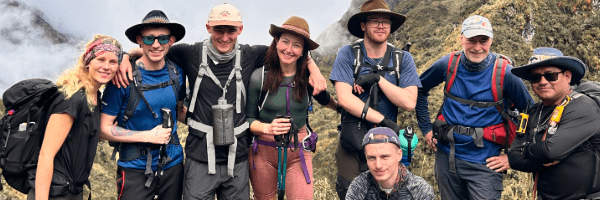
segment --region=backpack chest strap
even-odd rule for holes
[[[216,161],[214,140],[213,133],[213,127],[200,122],[194,120],[190,117],[187,121],[190,128],[206,133],[205,137],[207,145],[208,170],[208,174],[216,174]],[[229,146],[227,165],[228,173],[229,177],[233,177],[233,171],[235,162],[235,158],[237,149],[237,139],[234,139],[234,143]],[[246,121],[241,125],[234,128],[234,133],[235,137],[246,131],[249,127],[249,123]]]

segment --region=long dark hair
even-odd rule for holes
[[[283,73],[281,69],[279,57],[277,51],[277,42],[281,35],[274,38],[267,52],[264,65],[269,68],[264,80],[263,90],[272,92],[277,91],[284,77]],[[302,102],[306,94],[308,83],[308,78],[309,74],[307,70],[308,54],[308,42],[303,38],[304,46],[303,44],[302,56],[299,57],[297,61],[296,72],[293,78],[293,82],[295,83],[294,96],[298,102]]]

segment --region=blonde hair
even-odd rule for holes
[[[97,97],[97,92],[94,88],[94,82],[89,75],[89,71],[86,66],[85,61],[85,56],[91,44],[99,40],[103,40],[108,39],[116,41],[112,37],[98,34],[96,34],[93,40],[89,41],[82,50],[83,51],[78,58],[76,65],[72,68],[68,69],[57,79],[56,84],[59,88],[59,91],[63,92],[67,99],[71,98],[75,93],[82,89],[84,90],[89,108],[93,112],[95,101]]]

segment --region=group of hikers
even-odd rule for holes
[[[337,101],[326,91],[327,83],[309,53],[320,45],[311,39],[308,22],[293,15],[280,26],[271,24],[269,33],[273,38],[270,46],[239,44],[237,38],[243,31],[242,15],[232,4],[219,4],[210,11],[206,26],[210,38],[194,44],[174,44],[185,36],[185,28],[181,24],[171,23],[164,12],[157,10],[149,12],[140,23],[125,30],[126,38],[140,46],[126,52],[113,37],[97,35],[86,46],[75,67],[64,73],[56,83],[62,95],[52,101],[36,168],[29,171],[29,199],[83,199],[83,186],[88,184],[99,139],[109,140],[118,154],[116,181],[116,199],[250,199],[250,183],[255,199],[313,199],[314,183],[312,158],[318,138],[308,124],[308,110],[312,110],[312,100],[341,114],[338,145],[335,153],[337,169],[336,191],[340,199],[435,199],[434,189],[423,179],[407,170],[418,140],[410,127],[402,128],[397,124],[399,109],[416,112],[419,127],[427,144],[435,153],[435,177],[441,199],[501,199],[503,174],[508,168],[533,173],[535,199],[600,199],[599,171],[600,129],[600,108],[592,98],[572,89],[581,83],[588,67],[579,59],[562,55],[560,50],[548,47],[535,48],[529,64],[513,68],[510,58],[489,51],[495,36],[489,19],[478,15],[470,16],[462,23],[460,41],[462,48],[439,59],[419,76],[412,55],[387,43],[388,37],[404,23],[406,17],[391,10],[383,0],[368,0],[348,21],[348,32],[362,40],[342,47],[337,54],[329,79],[335,87]],[[431,123],[428,97],[431,89],[445,82],[443,104]],[[189,132],[184,150],[178,137],[176,120],[188,124]],[[522,79],[530,82],[532,91],[543,101],[535,104]]]

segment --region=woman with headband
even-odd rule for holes
[[[29,183],[33,188],[28,195],[28,200],[38,199],[83,199],[83,185],[89,183],[88,178],[92,168],[98,142],[100,119],[100,87],[111,80],[115,74],[122,57],[122,49],[120,43],[110,36],[95,35],[93,40],[87,43],[84,53],[79,57],[76,65],[62,74],[58,79],[56,84],[60,93],[56,99],[50,104],[48,114],[48,121],[45,131],[37,165],[37,170],[30,170]]]

